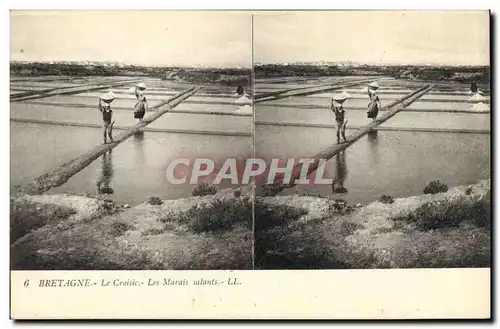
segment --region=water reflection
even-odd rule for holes
[[[376,143],[376,142],[378,138],[378,130],[371,130],[367,135],[368,140],[371,144]]]
[[[144,141],[145,135],[144,131],[139,131],[133,135],[133,141],[135,145],[134,150],[136,154],[135,158],[138,163],[143,164],[145,163],[144,146],[143,139]]]
[[[98,193],[103,194],[110,194],[114,193],[114,189],[110,187],[114,171],[112,163],[112,150],[108,150],[102,157],[101,164],[101,174],[98,180],[97,185]]]
[[[337,154],[335,159],[336,163],[336,171],[335,176],[333,179],[332,187],[332,191],[334,194],[339,193],[346,193],[348,192],[344,185],[348,172],[346,163],[345,150]]]
[[[134,141],[138,142],[142,142],[140,141],[144,140],[144,131],[140,131],[136,132],[133,136],[134,138]]]
[[[372,130],[367,134],[368,146],[370,153],[370,158],[372,163],[374,164],[378,164],[379,162],[379,158],[380,156],[378,151],[377,153],[378,145],[378,131],[376,130]]]

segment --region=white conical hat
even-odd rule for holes
[[[368,84],[370,85],[367,86],[374,88],[379,88],[379,84],[375,81]]]
[[[342,91],[341,95],[344,97],[345,97],[345,99],[351,98],[351,95],[345,91]]]
[[[339,101],[345,100],[349,97],[347,93],[343,92],[341,93],[335,94],[332,98],[334,99],[332,100]]]
[[[109,91],[109,92],[101,96],[101,99],[104,100],[114,100],[116,98],[115,94],[111,91]]]
[[[138,84],[137,82],[136,87],[146,89],[146,85],[142,82],[139,83]]]

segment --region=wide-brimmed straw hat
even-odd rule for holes
[[[115,94],[111,91],[109,91],[109,92],[101,96],[101,99],[104,100],[114,100],[116,98]]]
[[[375,81],[373,82],[372,82],[367,86],[374,88],[379,88],[379,84]]]
[[[349,94],[345,93],[347,92],[344,92],[336,94],[332,97],[334,99],[332,100],[338,101],[347,100],[345,99],[349,98]]]
[[[136,86],[136,87],[144,89],[146,89],[146,85],[142,82],[141,83],[137,83]]]

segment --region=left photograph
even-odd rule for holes
[[[10,226],[11,270],[173,270],[252,269],[252,189],[245,165],[253,155],[252,56],[252,16],[245,12],[121,11],[11,11],[10,86]]]

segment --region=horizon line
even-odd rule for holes
[[[55,64],[68,63],[84,65],[82,62],[89,62],[95,64],[108,64],[115,65],[147,67],[164,68],[210,68],[243,69],[252,69],[249,67],[238,65],[226,66],[222,65],[218,66],[211,65],[175,64],[172,65],[160,64],[128,63],[108,60],[10,60],[10,63],[18,63],[23,64],[34,63],[47,64],[51,65]],[[490,67],[490,64],[452,64],[427,62],[409,63],[398,63],[354,62],[342,60],[338,61],[320,60],[316,61],[301,61],[279,62],[260,62],[254,63],[255,66],[270,65],[280,65],[284,66],[293,65],[335,65],[342,64],[346,66],[362,65],[369,66],[438,66],[471,67]]]

